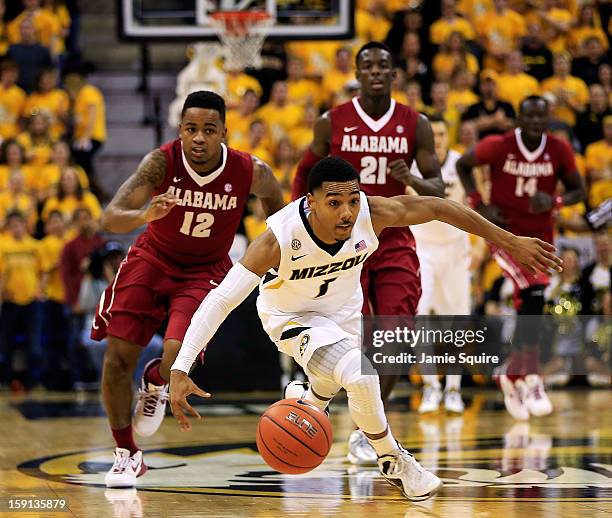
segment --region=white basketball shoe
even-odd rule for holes
[[[123,487],[133,487],[136,483],[136,478],[141,476],[146,472],[147,468],[143,461],[142,451],[138,451],[132,455],[128,449],[116,447],[114,453],[114,464],[105,476],[105,483],[108,488]]]
[[[395,455],[384,455],[378,459],[378,463],[381,473],[386,480],[400,489],[406,498],[412,501],[421,501],[429,498],[439,491],[443,484],[437,476],[423,468],[410,453],[402,448]]]
[[[503,392],[505,406],[510,415],[515,419],[521,421],[525,421],[529,419],[529,411],[525,403],[525,399],[527,391],[524,381],[519,379],[513,382],[504,374],[501,374],[498,379],[500,386]]]
[[[420,405],[418,411],[421,414],[436,412],[438,410],[440,403],[442,399],[442,393],[441,388],[426,384],[424,387],[422,400]]]
[[[134,411],[132,422],[133,429],[139,436],[150,436],[155,433],[163,421],[165,414],[166,405],[169,398],[169,384],[159,386],[151,383],[147,383],[143,374],[137,396],[138,399]],[[153,363],[161,361],[160,359],[153,359],[145,366],[144,373]]]
[[[303,399],[305,396],[308,389],[308,382],[296,380],[292,380],[285,386],[284,393],[284,399]]]
[[[526,393],[524,401],[529,413],[534,416],[539,417],[549,415],[553,410],[552,402],[550,400],[544,389],[542,378],[536,374],[530,374],[525,377],[524,383],[526,387]]]
[[[465,409],[463,401],[460,392],[456,389],[446,389],[444,395],[444,405],[446,412],[456,414],[462,414]]]

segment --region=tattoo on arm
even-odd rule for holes
[[[152,191],[160,186],[165,176],[167,164],[165,154],[160,150],[154,150],[144,157],[134,174],[129,177],[120,188],[111,203],[121,207],[132,208],[139,208],[146,203],[147,199]],[[146,192],[146,196],[143,200],[143,191]],[[141,202],[137,207],[133,206]]]

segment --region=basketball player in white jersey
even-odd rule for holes
[[[268,229],[250,245],[243,259],[234,265],[221,284],[206,297],[193,317],[177,358],[171,369],[170,398],[172,410],[183,431],[192,429],[184,410],[199,418],[186,399],[188,395],[211,396],[191,382],[188,373],[198,353],[204,348],[226,317],[259,285],[258,311],[265,330],[281,351],[291,355],[304,368],[310,383],[304,399],[324,410],[340,388],[346,389],[350,414],[355,423],[365,434],[377,454],[380,471],[389,482],[399,487],[408,499],[421,500],[433,495],[443,485],[437,477],[423,468],[394,438],[389,428],[381,398],[378,376],[370,366],[364,375],[362,368],[370,365],[360,350],[360,329],[362,298],[360,275],[364,262],[378,248],[378,236],[385,227],[414,225],[438,219],[491,240],[512,254],[516,260],[534,270],[560,269],[560,259],[553,255],[554,247],[537,239],[517,237],[495,226],[470,209],[451,201],[432,197],[399,196],[388,198],[366,195],[360,191],[357,172],[351,164],[337,157],[327,157],[318,162],[308,177],[308,195],[293,202],[267,219]]]
[[[418,307],[418,315],[468,315],[470,311],[470,247],[468,235],[463,231],[438,221],[431,222],[411,227],[417,243],[417,251],[420,267],[422,293]],[[446,198],[462,204],[466,203],[466,195],[455,168],[456,163],[461,154],[449,149],[449,136],[447,122],[442,117],[430,117],[436,155],[441,165],[442,178],[445,185]],[[423,374],[424,383],[423,398],[418,410],[421,414],[437,411],[442,399],[442,392],[439,378],[434,374]],[[447,374],[444,396],[444,407],[447,412],[456,413],[463,413],[464,405],[460,394],[461,374]],[[411,172],[419,176],[418,169],[414,163]]]

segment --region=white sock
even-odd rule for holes
[[[368,438],[368,440],[376,452],[379,458],[385,455],[395,455],[399,449],[397,442],[391,432],[389,426],[387,429],[387,433],[384,438],[378,439],[372,439]]]
[[[426,385],[429,385],[439,390],[441,389],[441,385],[437,375],[422,375],[423,380]]]
[[[459,391],[460,390],[461,382],[461,375],[446,375],[446,384],[445,386],[446,390],[455,390]]]

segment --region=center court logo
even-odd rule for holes
[[[204,445],[200,444],[145,450],[145,459],[149,468],[146,475],[137,480],[137,488],[142,491],[148,491],[246,496],[288,497],[294,496],[329,499],[401,500],[396,490],[384,481],[376,468],[357,469],[346,462],[344,456],[332,455],[318,468],[309,473],[299,476],[279,474],[267,466],[258,454],[254,443],[234,443],[229,444]],[[582,455],[573,454],[569,457],[561,451],[557,466],[553,452],[547,466],[523,468],[502,465],[503,461],[499,459],[499,445],[489,438],[476,449],[463,452],[470,461],[450,460],[436,462],[437,470],[445,485],[437,500],[513,500],[523,498],[541,501],[567,499],[605,499],[612,488],[612,465],[593,461],[598,455],[587,448]],[[104,475],[111,468],[113,459],[109,449],[81,451],[34,459],[18,465],[18,470],[23,474],[56,482],[104,488]],[[429,454],[415,450],[427,468]],[[571,457],[573,466],[566,465]]]

